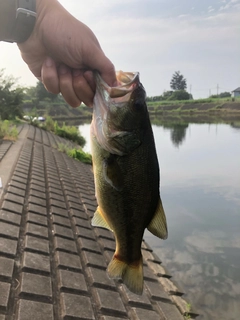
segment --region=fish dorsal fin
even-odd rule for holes
[[[167,228],[167,224],[165,215],[161,200],[159,197],[159,201],[154,215],[152,219],[147,228],[152,234],[162,239],[167,239],[168,233]]]
[[[109,231],[113,231],[110,227],[106,220],[104,218],[101,213],[101,210],[99,206],[98,206],[97,210],[95,212],[91,222],[92,226],[97,227],[101,227],[111,230]]]

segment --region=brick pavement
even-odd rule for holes
[[[141,297],[132,293],[119,281],[112,280],[107,276],[106,269],[114,251],[115,245],[113,234],[105,229],[91,227],[90,221],[97,205],[94,195],[94,185],[92,167],[72,159],[57,150],[58,143],[70,143],[52,134],[29,125],[25,125],[18,130],[22,138],[17,145],[5,141],[0,144],[0,174],[9,174],[9,181],[5,183],[1,199],[0,222],[0,320],[89,320],[93,319],[106,320],[132,319],[137,320],[182,320],[187,311],[187,305],[182,297],[183,293],[172,281],[169,274],[147,244],[143,241],[142,250],[144,261],[144,292]],[[4,172],[5,167],[4,162],[5,155],[11,153],[12,148],[15,159],[11,172]],[[197,313],[191,312],[192,318],[196,317]]]

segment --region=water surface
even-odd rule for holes
[[[228,124],[218,124],[170,123],[159,126],[153,125],[154,134],[161,173],[160,191],[168,222],[169,236],[167,240],[163,241],[153,236],[147,230],[144,237],[167,268],[174,279],[186,293],[185,298],[191,302],[198,312],[203,315],[197,319],[216,320],[240,320],[240,314],[240,129],[236,126]],[[80,126],[81,131],[88,139],[89,131],[89,125]],[[90,150],[89,143],[85,149]]]

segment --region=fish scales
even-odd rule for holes
[[[99,74],[95,75],[97,87],[94,100],[93,117],[91,128],[91,137],[93,166],[96,194],[98,206],[92,221],[93,226],[105,227],[113,231],[116,241],[116,251],[108,267],[108,272],[111,277],[121,278],[128,288],[136,294],[141,294],[143,289],[143,278],[141,244],[144,231],[147,227],[155,235],[163,239],[167,238],[167,229],[166,220],[159,193],[159,168],[152,129],[145,100],[145,91],[139,80],[139,73],[125,73],[121,72],[116,75],[119,80],[119,86],[115,88],[109,87],[101,78]]]

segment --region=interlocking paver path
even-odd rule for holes
[[[0,222],[0,320],[78,320],[88,320],[92,319],[105,320],[133,319],[140,320],[177,320],[184,319],[184,314],[187,310],[186,303],[181,297],[183,293],[172,283],[171,277],[146,243],[141,244],[144,260],[144,292],[142,296],[138,296],[128,291],[122,283],[109,278],[105,270],[115,249],[115,241],[112,233],[105,229],[93,228],[90,222],[97,205],[94,193],[94,185],[92,167],[72,159],[57,150],[57,144],[69,142],[50,133],[29,125],[23,125],[19,130],[19,138],[17,142],[3,141],[0,145],[0,176],[2,180]],[[198,315],[192,312],[192,318]]]

